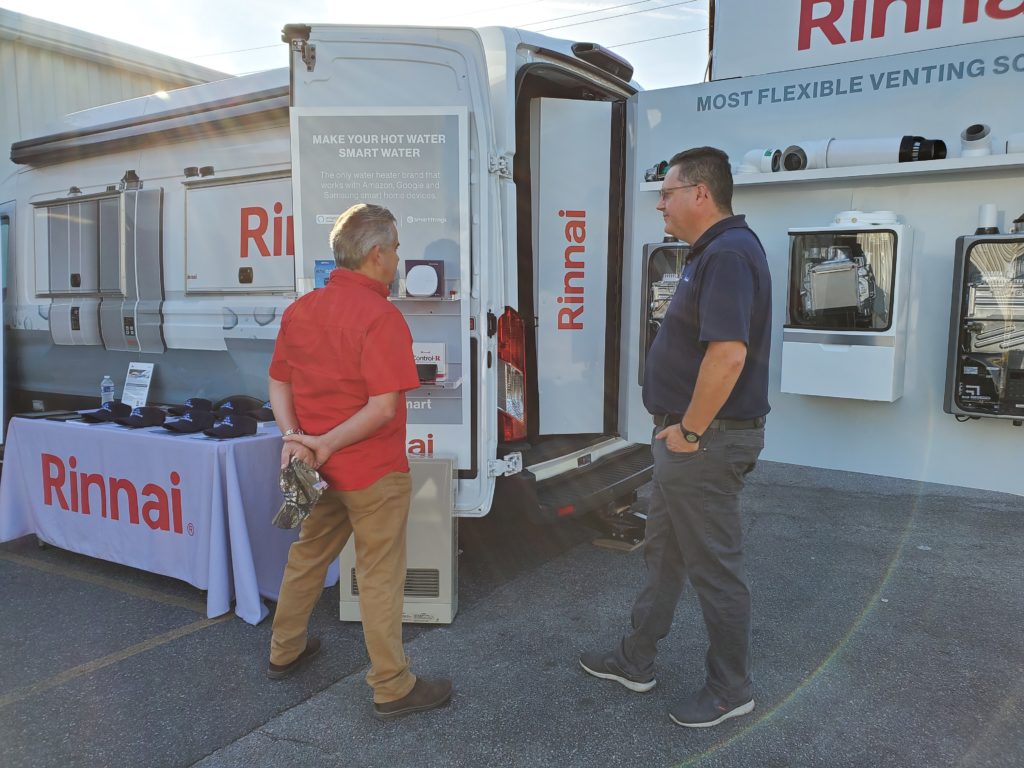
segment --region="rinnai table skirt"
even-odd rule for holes
[[[298,530],[279,530],[270,524],[283,499],[278,485],[281,439],[275,425],[253,436],[220,441],[199,435],[172,434],[160,427],[131,429],[111,424],[93,424],[12,418],[9,425],[0,488],[0,542],[31,534],[58,547],[186,581],[207,592],[207,616],[226,614],[234,600],[236,614],[250,624],[257,624],[269,613],[261,597],[276,600],[290,544],[297,539]],[[337,563],[328,574],[326,587],[338,582]]]

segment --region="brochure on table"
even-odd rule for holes
[[[122,396],[122,402],[133,407],[146,406],[155,363],[134,362],[129,365]]]

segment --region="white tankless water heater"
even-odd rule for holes
[[[913,248],[911,229],[892,212],[844,211],[827,227],[790,229],[790,263],[787,316],[783,337],[781,391],[788,393],[889,402],[897,400],[903,393],[911,256]]]
[[[455,462],[453,458],[426,457],[416,458],[409,456],[412,483],[411,502],[407,536],[407,568],[404,592],[403,622],[448,624],[454,620],[458,602],[457,585],[458,559],[457,518],[454,514]],[[340,620],[345,621],[360,621],[358,580],[356,575],[354,541],[351,537],[340,556]]]

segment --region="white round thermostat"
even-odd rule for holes
[[[438,289],[438,275],[436,270],[429,265],[422,264],[412,267],[406,274],[406,291],[409,296],[427,297],[435,295]]]

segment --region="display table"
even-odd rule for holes
[[[9,423],[0,489],[0,542],[32,534],[57,547],[179,579],[207,591],[207,616],[212,617],[226,613],[234,600],[236,615],[254,625],[269,613],[260,596],[276,600],[290,544],[298,537],[298,530],[279,530],[270,524],[283,499],[278,485],[281,438],[275,424],[264,424],[255,436],[224,440],[168,432],[161,427],[131,429],[111,424],[94,424],[13,418]],[[337,563],[328,574],[327,587],[337,582]]]

